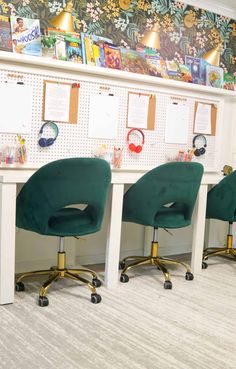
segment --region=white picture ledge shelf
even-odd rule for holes
[[[223,89],[176,81],[174,80],[145,75],[106,68],[103,68],[81,64],[40,57],[29,56],[0,51],[0,62],[5,64],[24,67],[32,67],[42,69],[51,69],[69,73],[78,73],[81,75],[88,75],[105,79],[107,83],[110,80],[118,80],[126,82],[140,83],[150,87],[156,86],[155,87],[159,86],[163,88],[171,88],[186,91],[205,94],[210,94],[211,96],[215,96],[232,99],[236,99],[236,91],[231,91]]]

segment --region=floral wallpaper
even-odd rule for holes
[[[100,0],[82,1],[74,0],[73,12],[75,27],[79,32],[81,31],[106,36],[112,38],[115,44],[131,48],[135,48],[141,35],[143,35],[144,31],[151,28],[155,21],[160,23],[160,34],[161,48],[159,51],[161,56],[170,60],[177,59],[180,63],[184,63],[184,56],[188,55],[200,57],[209,50],[221,43],[221,61],[220,66],[224,68],[225,72],[236,73],[236,20],[231,19],[187,4],[179,1],[171,0],[154,0],[150,1],[142,0],[110,0],[104,1]],[[0,0],[0,14],[5,15],[18,15],[23,17],[40,18],[42,29],[50,25],[50,18],[61,11],[66,4],[66,0]]]

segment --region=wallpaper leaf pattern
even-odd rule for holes
[[[74,0],[73,13],[75,27],[78,32],[82,31],[106,36],[113,39],[114,43],[126,47],[135,48],[139,40],[140,36],[156,22],[160,23],[161,56],[170,60],[174,59],[183,62],[185,54],[193,56],[200,57],[209,50],[222,42],[221,59],[220,65],[224,68],[225,72],[236,73],[236,20],[195,7],[179,1],[171,0],[154,0],[150,1],[142,0],[131,0],[130,4],[127,10],[123,10],[120,6],[120,0],[110,0],[104,1],[100,0],[82,1]],[[66,0],[0,0],[0,14],[7,15],[17,15],[30,18],[39,18],[41,22],[41,27],[45,28],[50,25],[50,18],[59,13],[66,4]]]

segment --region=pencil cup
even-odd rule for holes
[[[5,163],[8,164],[13,164],[15,159],[15,147],[6,147],[5,154]]]
[[[113,154],[113,167],[116,168],[120,168],[122,163],[123,151],[123,149],[114,147]]]

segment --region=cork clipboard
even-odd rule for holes
[[[149,98],[148,102],[148,106],[146,119],[146,123],[145,127],[138,127],[139,128],[149,130],[154,130],[155,126],[155,122],[156,106],[156,95],[154,94],[143,93],[133,92],[128,92],[128,112],[129,114],[129,106],[130,98],[129,100],[130,95],[136,95],[140,97],[145,96]],[[130,128],[137,128],[137,126],[134,124],[130,124],[130,122],[128,120],[129,115],[128,113],[127,116],[127,127]]]
[[[211,107],[211,133],[209,135],[215,136],[216,132],[217,113],[218,108],[217,107],[215,104],[211,103],[207,103],[199,101],[195,101],[194,110],[194,118],[193,133],[198,133],[200,134],[202,132],[195,132],[195,122],[196,114],[199,102],[201,104],[207,105],[210,105]]]
[[[78,112],[79,84],[77,83],[73,83],[57,82],[48,80],[44,80],[43,93],[43,120],[45,120],[45,108],[46,88],[46,84],[48,83],[58,85],[66,85],[70,86],[70,93],[69,112],[69,117],[68,122],[56,120],[57,122],[62,123],[77,124],[78,118]]]

